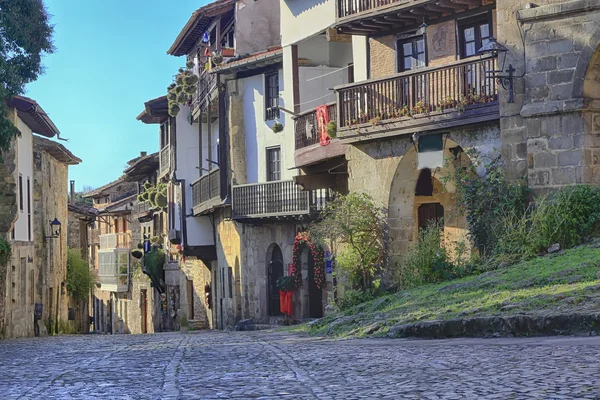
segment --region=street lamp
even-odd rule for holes
[[[485,71],[492,77],[496,79],[499,84],[506,90],[508,90],[509,94],[508,103],[514,103],[514,94],[513,83],[515,70],[511,63],[505,71],[504,69],[508,48],[497,42],[495,37],[491,36],[486,44],[481,47],[476,53],[482,56],[489,54],[496,59],[501,52],[503,56],[502,66],[500,70]],[[504,71],[508,74],[503,74]]]
[[[61,231],[61,225],[60,221],[56,218],[53,219],[55,220],[50,221],[50,231],[51,235],[49,236],[45,236],[45,239],[55,239],[60,237]]]

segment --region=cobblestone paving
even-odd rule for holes
[[[466,339],[442,341],[395,340],[359,340],[337,341],[301,337],[282,333],[248,332],[196,332],[188,334],[172,333],[151,335],[71,336],[0,341],[0,399],[257,399],[576,399],[600,399],[600,338],[492,339],[488,340]]]

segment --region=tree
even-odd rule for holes
[[[82,197],[86,194],[94,190],[94,188],[88,185],[84,185],[81,192],[75,192],[74,196],[75,204],[80,205],[93,206],[93,199],[89,198]]]
[[[87,299],[91,289],[92,289],[95,284],[95,277],[90,269],[88,263],[83,258],[79,250],[68,248],[67,267],[67,289],[70,295],[77,301],[83,301]]]
[[[337,267],[346,272],[352,282],[366,290],[372,288],[374,279],[384,266],[385,258],[385,218],[381,209],[375,206],[372,198],[365,194],[352,193],[345,196],[339,196],[329,203],[323,212],[321,221],[311,226],[309,230],[314,238],[327,244],[333,249],[337,245],[342,245],[338,257]]]
[[[49,16],[42,0],[0,0],[0,79],[2,83],[0,87],[0,152],[6,151],[9,147],[12,139],[19,133],[17,129],[7,117],[8,110],[6,102],[11,96],[23,93],[26,84],[36,80],[43,72],[43,67],[41,61],[43,54],[54,53],[54,47],[52,43],[53,26],[49,24]]]

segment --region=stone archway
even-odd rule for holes
[[[267,276],[267,316],[278,316],[282,315],[280,308],[280,298],[279,291],[276,284],[278,278],[284,275],[283,260],[283,255],[280,247],[276,243],[272,243],[267,250],[266,268]]]
[[[419,213],[423,214],[423,208],[432,208],[426,213],[438,215],[443,208],[444,236],[452,242],[467,234],[466,220],[464,216],[459,213],[455,196],[455,187],[451,181],[444,186],[442,182],[444,177],[454,174],[454,164],[471,163],[465,152],[453,153],[452,149],[460,148],[458,144],[449,138],[444,138],[444,147],[443,156],[444,160],[457,159],[447,166],[431,171],[431,193],[425,193],[419,190],[420,183],[419,178],[423,179],[423,170],[417,170],[418,161],[416,148],[412,147],[408,149],[398,165],[391,185],[388,212],[389,244],[390,260],[392,264],[399,259],[418,238],[419,220]]]
[[[584,98],[584,108],[583,112],[584,126],[584,133],[583,148],[584,160],[583,183],[600,185],[600,47],[599,45],[588,63],[583,83],[582,94]]]

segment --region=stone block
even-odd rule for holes
[[[542,72],[540,73],[531,73],[526,75],[526,83],[528,88],[534,88],[540,86],[546,85],[547,83],[547,74],[546,72]]]
[[[527,147],[529,152],[537,153],[538,152],[547,150],[548,146],[548,140],[544,138],[536,138],[534,139],[529,139],[527,142]]]
[[[572,87],[572,83],[566,83],[564,84],[560,84],[549,86],[549,96],[551,100],[563,100],[571,98]]]
[[[575,168],[552,168],[552,182],[556,185],[567,185],[576,183],[577,179],[576,178],[576,173]]]
[[[572,39],[559,39],[561,40],[556,40],[548,42],[548,46],[547,50],[548,54],[560,54],[573,52],[575,50],[574,43]]]
[[[528,175],[528,179],[530,186],[546,186],[549,184],[550,176],[550,172],[546,170],[534,170],[536,171],[531,171]]]
[[[571,82],[573,78],[574,70],[572,69],[568,69],[564,70],[553,71],[549,72],[547,78],[547,83],[551,85],[564,83]]]
[[[547,56],[549,53],[549,46],[548,42],[544,41],[539,42],[535,43],[527,47],[527,54],[532,57],[540,57]]]
[[[534,71],[539,73],[541,72],[552,71],[556,70],[557,66],[557,56],[545,56],[544,57],[534,58],[531,63],[530,71]]]
[[[527,143],[519,143],[515,145],[516,153],[516,154],[518,158],[523,159],[527,157]]]
[[[558,166],[573,166],[582,165],[583,160],[583,156],[581,150],[573,150],[571,151],[563,151],[558,153]]]
[[[541,152],[533,155],[534,159],[533,165],[535,169],[544,168],[549,168],[557,166],[556,156],[552,153],[546,152]]]
[[[573,147],[573,140],[571,136],[559,136],[557,137],[553,137],[549,139],[548,144],[549,148],[552,150],[559,150],[572,149]]]
[[[567,54],[562,54],[557,57],[557,61],[558,61],[557,67],[560,69],[573,68],[576,66],[579,54],[577,53],[569,53]]]

